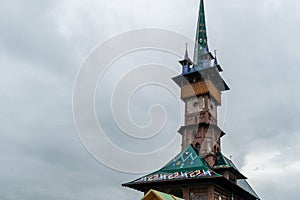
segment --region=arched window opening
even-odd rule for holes
[[[198,154],[200,153],[201,146],[200,143],[196,143],[195,148]]]

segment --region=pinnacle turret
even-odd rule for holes
[[[186,74],[189,73],[191,68],[190,69],[191,64],[192,66],[193,64],[190,58],[189,57],[188,53],[187,44],[186,45],[186,49],[184,59],[178,62],[182,65],[182,74]]]

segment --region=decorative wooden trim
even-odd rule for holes
[[[181,90],[181,98],[184,99],[191,97],[209,93],[217,102],[220,106],[221,104],[221,93],[210,80],[206,80],[206,81],[197,82],[190,85],[183,86]]]

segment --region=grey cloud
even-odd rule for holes
[[[115,34],[139,27],[158,27],[178,31],[193,37],[195,30],[198,6],[198,1],[166,1],[162,2],[157,0],[144,2],[133,0],[127,1],[91,1],[80,2],[76,1],[4,1],[0,7],[0,53],[1,71],[0,75],[1,91],[0,176],[0,198],[9,200],[18,199],[99,199],[103,198],[118,199],[138,199],[142,194],[121,187],[120,184],[138,177],[138,175],[120,173],[102,165],[91,157],[84,149],[80,143],[73,123],[71,102],[72,86],[78,69],[84,57],[100,42]],[[255,165],[256,173],[249,169],[248,156],[274,148],[280,153],[270,163],[279,163],[292,174],[300,174],[293,166],[298,166],[299,160],[299,105],[300,94],[297,83],[300,75],[298,49],[300,45],[298,40],[300,16],[298,11],[299,3],[291,0],[280,1],[276,0],[252,1],[231,0],[229,1],[207,1],[206,5],[210,48],[218,50],[219,59],[224,69],[223,75],[229,84],[232,90],[226,94],[226,108],[227,112],[225,126],[226,135],[223,140],[223,149],[226,155],[230,154],[239,166],[250,171],[245,171],[254,187],[263,199],[297,199],[299,195],[298,189],[300,185],[294,181],[291,187],[292,176],[280,177],[282,182],[267,176],[257,177],[256,174],[272,171],[272,166]],[[175,155],[179,150],[179,146],[168,150]],[[137,112],[137,117],[144,114]],[[174,127],[174,133],[178,127]]]

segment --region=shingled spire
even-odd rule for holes
[[[198,20],[196,33],[196,37],[194,53],[194,65],[196,66],[200,66],[202,60],[201,55],[205,54],[205,49],[208,48],[207,41],[207,36],[205,19],[204,4],[203,0],[201,0],[200,3],[199,15]]]

